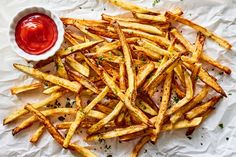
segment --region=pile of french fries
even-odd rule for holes
[[[131,12],[133,16],[127,17],[102,14],[102,20],[83,20],[71,18],[61,18],[65,26],[65,42],[56,55],[46,60],[37,62],[33,67],[14,63],[15,68],[39,80],[39,82],[11,89],[12,94],[17,94],[43,87],[46,81],[47,87],[42,93],[49,95],[46,99],[36,103],[27,104],[4,119],[3,124],[8,124],[27,114],[32,114],[12,130],[13,136],[36,122],[42,124],[32,136],[30,142],[35,143],[39,140],[46,129],[56,141],[65,148],[73,150],[86,157],[96,157],[94,153],[87,148],[71,142],[74,134],[79,134],[78,129],[85,128],[88,134],[84,141],[94,141],[117,137],[121,141],[129,141],[141,137],[131,153],[131,157],[136,157],[147,141],[156,142],[161,132],[179,129],[187,128],[187,135],[192,134],[195,128],[199,126],[214,110],[217,103],[226,94],[217,82],[216,78],[208,73],[201,65],[208,64],[227,74],[231,73],[230,69],[208,56],[203,50],[206,37],[211,39],[226,49],[230,49],[231,45],[225,40],[201,26],[183,17],[182,9],[177,8],[171,11],[159,12],[140,7],[122,0],[109,0],[110,2]],[[75,93],[75,105],[71,108],[47,108],[46,106],[54,102],[69,93]],[[186,25],[197,31],[195,44],[188,41],[174,25],[177,23]],[[74,120],[52,124],[50,117],[66,114],[74,115]],[[53,62],[57,74],[52,74],[44,72],[40,69]],[[83,95],[94,99],[87,103],[83,103]],[[174,103],[170,100],[172,96],[177,96],[180,100]],[[160,102],[155,101],[154,93],[159,93]],[[209,99],[209,91],[216,93]],[[204,86],[198,87],[198,82],[203,82]],[[65,136],[59,131],[67,130]],[[200,88],[199,93],[195,88]]]

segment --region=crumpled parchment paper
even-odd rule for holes
[[[163,10],[170,9],[178,6],[184,10],[184,16],[206,27],[221,36],[227,39],[233,46],[231,51],[227,51],[219,46],[214,42],[207,40],[205,47],[205,52],[225,65],[229,66],[232,70],[231,76],[225,75],[220,75],[218,70],[210,71],[220,80],[218,81],[229,96],[225,98],[217,105],[216,112],[195,131],[190,141],[185,135],[185,130],[181,130],[163,133],[155,146],[149,143],[141,150],[140,157],[203,157],[236,157],[236,61],[236,0],[206,0],[202,1],[196,0],[161,0],[154,7]],[[0,54],[1,58],[0,69],[0,121],[10,113],[23,105],[27,102],[36,102],[44,97],[36,92],[28,93],[27,95],[11,96],[9,89],[13,86],[32,82],[31,78],[16,70],[12,66],[13,63],[17,63],[28,64],[22,58],[18,57],[10,47],[8,38],[9,24],[14,15],[20,10],[25,7],[38,5],[46,7],[56,12],[59,16],[92,19],[100,19],[101,12],[114,15],[126,12],[125,11],[109,4],[106,0],[20,0],[0,0]],[[36,145],[32,145],[29,141],[30,136],[33,134],[38,124],[26,129],[14,137],[12,136],[11,130],[16,124],[4,126],[0,125],[0,157],[68,157],[74,155],[70,151],[63,149],[52,139],[48,133],[45,133],[41,139]],[[116,140],[107,140],[104,142],[86,143],[78,137],[75,141],[82,145],[90,146],[95,149],[95,153],[99,156],[104,157],[111,155],[114,157],[122,157],[129,156],[137,140],[127,143],[120,143]],[[185,26],[181,28],[183,32],[190,41],[194,42],[196,32]],[[153,0],[132,0],[132,2],[145,7],[152,7]],[[218,125],[222,123],[224,127],[222,130]],[[106,149],[106,145],[112,148]]]

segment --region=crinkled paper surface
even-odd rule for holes
[[[220,75],[218,71],[211,72],[219,79],[219,82],[228,95],[228,98],[224,98],[217,106],[215,113],[196,130],[190,141],[185,135],[185,130],[179,130],[162,134],[157,144],[153,146],[150,142],[143,148],[140,157],[168,156],[175,157],[232,157],[236,156],[236,62],[236,0],[161,0],[155,7],[163,10],[172,8],[178,6],[184,10],[184,16],[204,26],[227,39],[233,46],[232,51],[227,51],[208,39],[205,48],[205,52],[222,63],[228,66],[233,70],[230,76],[224,75]],[[114,15],[125,12],[125,11],[109,4],[104,0],[16,0],[0,0],[0,54],[1,58],[0,69],[0,120],[27,102],[36,102],[44,97],[35,93],[36,92],[25,95],[15,96],[11,96],[9,89],[15,85],[30,83],[32,79],[12,67],[12,63],[21,63],[26,64],[28,63],[16,55],[10,47],[8,38],[9,24],[14,15],[24,7],[37,5],[46,7],[54,11],[61,16],[94,19],[98,19],[103,12]],[[16,125],[0,126],[0,157],[67,157],[74,155],[69,151],[63,149],[50,137],[48,133],[44,134],[38,144],[32,145],[29,141],[30,137],[34,132],[38,124],[23,131],[14,137],[12,136],[11,130]],[[134,141],[127,143],[120,143],[115,140],[108,140],[104,143],[86,143],[78,139],[75,141],[82,145],[91,145],[96,149],[95,153],[102,157],[110,155],[114,157],[124,157],[129,155],[134,145],[138,141]],[[195,31],[186,27],[182,27],[183,33],[193,42],[196,34]],[[147,7],[152,7],[152,0],[133,0],[134,3]],[[104,148],[106,144],[111,145],[111,149],[107,150]],[[223,130],[218,126],[221,122],[224,126]]]

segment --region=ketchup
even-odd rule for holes
[[[52,19],[48,16],[40,13],[32,13],[22,18],[17,24],[15,33],[16,41],[16,42],[20,48],[26,52],[26,53],[34,55],[38,55],[43,53],[47,51],[52,47],[53,47],[57,39],[58,33],[56,25]]]

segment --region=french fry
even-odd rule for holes
[[[68,65],[70,65],[70,67],[71,67],[78,72],[87,77],[89,76],[90,72],[89,68],[88,68],[76,61],[73,57],[69,56],[65,58],[67,59],[65,60]]]
[[[131,157],[137,157],[139,153],[142,148],[150,139],[150,137],[149,136],[145,136],[141,138],[135,146],[131,154]]]
[[[134,125],[124,128],[118,128],[111,131],[95,135],[93,135],[87,136],[85,140],[88,141],[93,141],[97,140],[96,141],[100,139],[105,139],[117,137],[127,134],[129,134],[143,130],[143,129],[147,128],[147,125],[141,124],[139,125]]]
[[[191,77],[192,82],[193,86],[193,90],[195,91],[195,87],[197,80],[199,71],[202,66],[200,63],[195,63],[195,66],[192,72]]]
[[[118,21],[118,24],[122,27],[133,29],[135,29],[143,31],[149,33],[163,36],[164,34],[164,32],[163,32],[159,29],[156,27],[149,25],[137,23],[129,22],[122,21]],[[148,16],[150,15],[145,15]],[[164,15],[163,17],[165,18]],[[159,16],[161,16],[160,14]]]
[[[101,104],[97,104],[95,108],[100,111],[108,115],[110,113],[113,111],[112,109],[106,106]]]
[[[26,105],[25,108],[26,109],[34,114],[40,122],[44,124],[45,127],[54,139],[61,145],[63,144],[64,138],[52,124],[42,113],[34,108],[30,105]],[[91,157],[96,157],[96,155],[89,150],[83,147],[73,144],[69,144],[69,148],[73,150],[78,152],[79,153],[84,156]]]
[[[71,54],[76,52],[77,51],[81,51],[89,49],[92,47],[93,47],[98,44],[104,41],[102,40],[98,40],[100,41],[95,41],[87,42],[75,45],[62,50],[59,50],[57,53],[57,55],[61,56],[59,57],[64,57]]]
[[[79,111],[76,113],[76,117],[75,120],[70,127],[70,129],[69,129],[66,137],[63,143],[63,147],[66,148],[69,146],[70,142],[71,139],[75,131],[80,124],[81,122],[89,112],[93,109],[96,104],[104,98],[109,91],[109,88],[107,87],[105,87],[101,93],[95,98],[83,109],[81,110],[83,111]]]
[[[159,15],[152,15],[140,13],[135,12],[137,13],[133,13],[134,17],[138,18],[138,19],[151,21],[165,23],[167,20],[165,16],[161,14]]]
[[[56,109],[51,109],[43,111],[41,112],[46,116],[56,115],[67,114],[76,114],[76,110],[72,108],[54,108]],[[24,129],[28,127],[33,124],[33,123],[37,121],[37,118],[34,116],[32,116],[22,122],[19,126],[15,127],[12,131],[13,136],[14,135],[18,133]],[[91,110],[88,114],[88,116],[93,118],[100,119],[104,118],[105,116],[105,114],[101,112],[93,110]]]
[[[206,36],[210,38],[216,42],[223,47],[227,49],[231,49],[232,45],[229,43],[224,39],[211,32],[205,28],[201,26],[196,24],[189,20],[174,14],[168,11],[165,14],[165,16],[169,19],[176,21],[193,28],[194,29],[200,32]]]
[[[76,42],[78,41],[76,40],[67,32],[65,32],[64,37],[65,39],[69,41],[72,45],[76,45],[80,43]]]
[[[226,97],[227,97],[226,94],[222,88],[215,80],[213,76],[212,76],[206,71],[201,67],[199,71],[198,76],[203,82],[211,87],[217,92]],[[183,63],[186,67],[192,71],[194,70],[193,67],[194,69],[195,65],[193,65],[183,62]]]
[[[43,94],[47,94],[47,95],[57,92],[62,89],[64,89],[60,86],[56,85],[51,87],[50,87],[44,90],[43,93]]]
[[[210,87],[209,86],[205,86],[191,101],[179,110],[173,114],[170,118],[171,123],[175,123],[187,112],[193,108],[203,100],[207,95],[210,89]]]
[[[37,103],[32,104],[33,107],[35,108],[39,108],[47,105],[51,103],[52,102],[53,102],[59,98],[63,95],[63,92],[56,92],[58,93],[54,93],[49,97],[44,100],[41,101]],[[11,122],[24,115],[28,113],[28,111],[23,108],[20,109],[14,112],[7,117],[3,120],[3,124],[5,125]]]
[[[169,73],[171,74],[168,74],[164,83],[163,89],[163,93],[161,103],[159,107],[159,111],[155,122],[155,129],[153,131],[153,136],[151,137],[151,141],[156,142],[157,139],[161,131],[161,128],[165,118],[166,113],[168,106],[171,93],[171,86],[173,74],[173,72]]]
[[[146,63],[143,67],[143,70],[138,72],[136,78],[136,83],[137,81],[136,85],[138,89],[144,82],[147,76],[153,71],[155,67],[153,63],[151,62],[147,64]]]
[[[55,56],[55,60],[54,58],[56,69],[58,76],[63,78],[68,79],[68,76],[65,68],[61,58],[59,56]]]
[[[99,91],[95,84],[79,73],[69,68],[67,68],[68,71],[73,78],[78,82],[85,87],[89,89],[95,93],[97,93],[98,95]]]
[[[121,90],[124,91],[126,90],[126,86],[125,75],[126,74],[125,69],[125,65],[124,64],[120,64],[119,75],[120,75],[119,80],[119,85]]]
[[[127,17],[114,16],[108,15],[103,13],[101,16],[103,20],[107,21],[111,23],[113,21],[121,21],[130,22],[141,23],[145,23],[143,24],[147,23],[150,23],[150,21],[139,20],[139,19]]]
[[[37,143],[37,142],[40,138],[44,132],[45,128],[43,125],[41,126],[40,126],[32,136],[30,140],[30,142],[34,144]]]
[[[199,32],[198,32],[195,44],[196,45],[195,48],[196,46],[194,53],[192,55],[193,60],[198,61],[201,57],[201,56],[203,53],[203,48],[205,40],[205,36]]]
[[[212,58],[206,55],[207,54],[202,54],[200,59],[201,59],[206,62],[223,71],[227,74],[231,74],[231,69],[228,67],[221,64]]]
[[[193,91],[193,87],[192,83],[191,78],[186,70],[184,73],[185,78],[186,90],[186,96],[182,99],[176,104],[175,104],[170,108],[167,110],[166,114],[169,115],[173,114],[175,112],[183,106],[187,104],[192,98],[194,94]]]
[[[139,46],[136,46],[134,45],[132,46],[135,50],[140,51],[151,58],[156,59],[161,59],[162,58],[161,55],[153,51],[143,47]]]
[[[160,13],[144,8],[140,7],[132,3],[124,1],[125,0],[109,0],[109,2],[117,6],[130,11],[141,13],[149,13],[154,14],[158,14]]]
[[[73,38],[81,42],[84,42],[84,38],[81,36],[77,34],[72,32],[73,31],[67,31],[68,35],[68,37],[69,39]],[[73,42],[69,40],[69,41],[73,44],[77,44],[74,42],[72,43]]]
[[[42,83],[32,83],[34,84],[25,85],[16,87],[12,87],[11,90],[11,94],[14,95],[28,91],[36,89],[42,87]]]
[[[192,119],[203,113],[209,109],[210,108],[214,107],[214,105],[223,97],[221,96],[216,96],[212,98],[207,102],[199,106],[198,106],[186,113],[186,118],[188,119]]]
[[[138,107],[144,112],[149,114],[153,116],[157,115],[157,112],[147,103],[141,99],[136,99],[136,103],[137,107]]]
[[[99,130],[104,126],[110,121],[116,117],[120,112],[122,108],[124,105],[125,104],[121,101],[120,101],[113,110],[113,111],[109,113],[111,114],[109,114],[103,119],[102,119],[97,123],[91,126],[87,131],[87,133],[91,134],[94,133]]]
[[[149,86],[159,78],[161,74],[162,74],[173,64],[177,61],[178,61],[181,54],[180,53],[175,55],[164,64],[162,65],[164,66],[159,67],[155,72],[145,83],[143,87],[143,90],[146,91],[147,91]]]
[[[80,97],[80,95],[76,95],[76,100],[75,98],[76,104],[76,109],[79,110],[82,108],[82,101]]]
[[[81,87],[81,85],[80,84],[76,82],[72,82],[68,80],[62,78],[49,74],[44,73],[38,70],[31,67],[19,64],[14,64],[14,67],[19,70],[38,79],[45,80],[55,84],[63,87],[77,93],[80,91]]]

